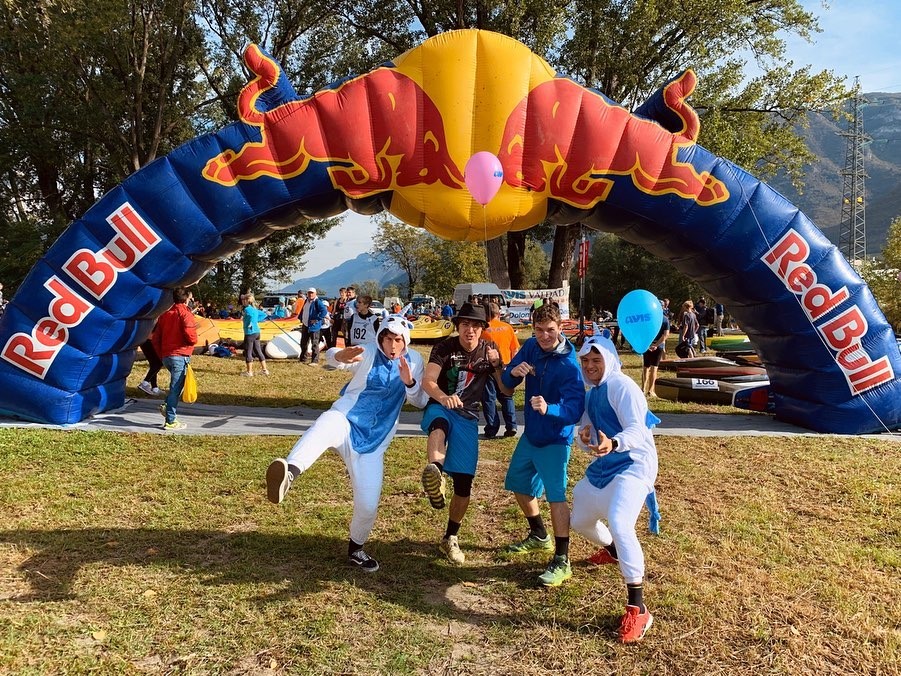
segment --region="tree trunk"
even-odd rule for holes
[[[526,245],[526,230],[507,233],[507,257],[510,288],[515,289],[524,289],[525,272],[524,267]]]
[[[564,281],[569,279],[573,263],[573,256],[576,242],[579,240],[581,227],[579,223],[566,226],[560,226],[556,228],[548,281],[548,288],[558,288],[563,286]]]
[[[486,242],[489,268],[489,281],[495,283],[499,288],[504,289],[510,288],[510,277],[508,273],[506,259],[504,254],[502,237],[498,237]]]

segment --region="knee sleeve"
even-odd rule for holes
[[[457,473],[449,473],[453,481],[454,494],[462,498],[467,498],[471,496],[472,483],[474,479],[473,475]]]
[[[429,434],[436,430],[443,430],[446,439],[449,435],[449,425],[448,421],[444,418],[438,417],[433,420],[429,426]]]

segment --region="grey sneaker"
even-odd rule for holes
[[[290,472],[288,463],[285,459],[279,458],[272,461],[266,472],[267,494],[267,499],[274,504],[280,504],[284,499],[294,479],[294,475]]]
[[[430,463],[425,466],[422,475],[422,485],[431,505],[435,509],[442,509],[445,505],[445,494],[446,480],[441,470],[434,463]]]
[[[379,563],[373,558],[367,554],[364,550],[361,549],[356,551],[348,557],[348,563],[368,573],[373,573],[380,569]]]
[[[508,555],[513,555],[524,554],[532,552],[548,552],[554,550],[554,542],[549,534],[543,539],[536,536],[531,532],[524,540],[510,544],[504,549],[502,553]]]
[[[138,389],[147,394],[151,396],[155,396],[154,389],[158,391],[158,388],[154,388],[151,385],[149,381],[143,381],[138,385]]]
[[[451,563],[458,565],[462,565],[465,561],[465,555],[459,547],[458,536],[452,535],[442,539],[439,545],[440,550]]]
[[[572,572],[571,565],[567,557],[562,555],[555,555],[544,572],[538,578],[542,585],[555,587],[560,585],[572,576]]]

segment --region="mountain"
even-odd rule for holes
[[[377,259],[366,253],[362,253],[355,258],[344,262],[314,277],[299,277],[276,292],[280,294],[286,293],[294,294],[298,289],[305,290],[310,287],[315,287],[327,297],[336,297],[340,287],[345,287],[351,284],[358,285],[369,280],[375,280],[383,288],[391,284],[405,283],[406,277],[402,274],[398,275],[397,269],[388,269]]]
[[[864,132],[871,140],[864,146],[865,194],[865,217],[868,255],[878,255],[884,246],[891,221],[901,214],[901,93],[871,93],[862,95],[866,103],[861,109]],[[841,172],[846,165],[847,139],[842,134],[847,132],[847,122],[834,120],[829,116],[814,113],[810,118],[811,126],[804,134],[808,147],[818,157],[817,161],[807,167],[804,188],[801,194],[784,179],[774,179],[768,183],[797,206],[837,245],[840,237],[843,179]]]

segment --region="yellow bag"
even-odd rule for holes
[[[186,368],[184,387],[181,397],[181,400],[186,403],[193,403],[197,401],[197,381],[193,369],[189,363]]]

